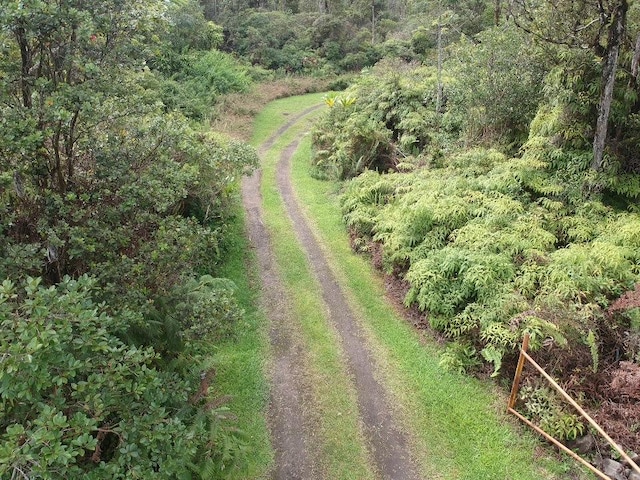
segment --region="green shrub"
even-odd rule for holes
[[[452,54],[445,67],[456,80],[452,85],[452,89],[447,107],[453,116],[459,117],[464,130],[464,135],[469,143],[502,143],[507,145],[515,141],[516,150],[526,137],[529,124],[533,117],[541,97],[541,85],[545,73],[544,68],[535,48],[527,40],[523,33],[506,22],[505,25],[488,29],[476,35],[474,39],[464,38],[452,48]]]
[[[496,286],[510,282],[515,274],[515,269],[508,256],[473,251],[450,247],[435,251],[431,255],[412,264],[405,277],[411,286],[405,301],[406,305],[416,303],[420,309],[442,315],[451,316],[461,311],[469,302],[485,302],[496,290]]]
[[[525,166],[494,151],[473,150],[446,158],[445,166],[417,169],[409,173],[385,174],[366,172],[348,183],[340,200],[344,217],[353,232],[366,240],[380,243],[385,268],[408,281],[409,290],[405,300],[408,305],[416,305],[428,315],[431,326],[462,346],[453,346],[447,351],[444,363],[455,369],[468,369],[481,359],[493,364],[495,375],[499,372],[504,358],[512,358],[525,333],[530,333],[532,350],[543,347],[563,348],[571,340],[590,345],[595,368],[600,340],[596,333],[606,329],[603,311],[621,294],[640,280],[639,220],[637,214],[617,212],[601,202],[590,201],[575,209],[571,204],[545,197],[532,199],[519,174]]]
[[[414,65],[396,59],[381,61],[346,91],[345,95],[357,100],[345,109],[338,105],[331,107],[315,126],[313,132],[313,139],[316,151],[313,163],[316,172],[322,176],[345,179],[358,175],[367,169],[382,171],[394,170],[410,156],[426,148],[431,158],[438,158],[448,142],[451,132],[444,128],[440,131],[441,117],[435,110],[437,84],[435,72],[431,69]]]
[[[229,54],[214,50],[208,51],[197,51],[182,54],[175,62],[171,74],[158,80],[161,98],[167,109],[176,110],[191,118],[199,120],[208,118],[217,98],[221,95],[229,93],[246,91],[252,82],[247,68],[243,66],[233,57]]]
[[[519,396],[519,400],[523,403],[525,416],[555,438],[561,440],[574,440],[585,432],[585,425],[579,416],[573,413],[568,413],[557,395],[548,388],[541,386],[527,386],[521,388]]]
[[[211,433],[219,430],[219,412],[205,409],[206,394],[198,398],[196,394],[201,382],[196,363],[193,368],[180,372],[157,369],[158,356],[151,347],[143,348],[126,345],[115,334],[124,328],[122,320],[106,314],[104,305],[95,304],[92,299],[95,280],[83,276],[78,281],[65,278],[57,287],[43,288],[38,280],[29,278],[23,290],[19,290],[8,280],[0,288],[0,347],[3,357],[0,368],[0,409],[2,413],[0,443],[0,476],[55,479],[78,478],[184,478],[188,470],[197,475],[199,464],[209,457],[207,444]]]

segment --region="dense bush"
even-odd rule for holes
[[[506,25],[485,30],[470,39],[465,38],[450,47],[450,57],[444,66],[455,80],[448,95],[447,109],[451,115],[460,119],[467,143],[474,143],[514,145],[516,151],[527,137],[529,124],[534,116],[541,97],[541,87],[545,73],[545,67],[540,54],[531,41],[512,25]]]
[[[384,37],[392,28],[391,24],[383,22],[379,30],[381,46],[372,44],[371,29],[362,27],[347,15],[307,12],[291,14],[280,11],[268,11],[248,9],[241,13],[225,19],[225,49],[247,59],[253,64],[284,73],[306,73],[330,75],[344,71],[357,71],[373,64],[380,59],[386,50],[392,51],[392,45],[383,46]],[[411,56],[411,52],[397,52],[397,57],[404,53]]]
[[[8,478],[206,478],[231,470],[243,443],[229,427],[228,416],[211,395],[211,345],[230,336],[243,313],[235,301],[233,283],[215,277],[238,179],[258,163],[254,149],[210,132],[208,125],[193,120],[206,117],[216,94],[244,89],[249,81],[245,71],[226,55],[210,49],[220,40],[220,30],[204,20],[195,2],[171,3],[151,0],[87,4],[75,2],[3,2],[0,8],[0,277],[5,280],[0,291],[1,393],[0,476]],[[188,25],[203,26],[204,31],[191,32]]]
[[[314,143],[317,149],[314,161],[317,175],[347,178],[360,174],[366,167],[384,171],[397,168],[402,170],[426,163],[438,164],[447,152],[455,151],[463,145],[468,146],[489,144],[513,153],[525,142],[529,124],[535,114],[541,94],[541,84],[544,72],[541,60],[521,33],[508,26],[483,31],[471,41],[465,38],[449,47],[448,56],[441,69],[406,62],[414,57],[407,43],[388,41],[378,48],[388,56],[365,74],[346,92],[346,96],[356,100],[346,106],[336,102],[314,130]],[[425,36],[418,30],[415,38],[418,43]]]
[[[199,120],[206,119],[210,114],[212,106],[221,95],[229,93],[246,91],[251,82],[248,69],[240,65],[231,55],[218,51],[197,51],[181,54],[174,64],[170,69],[160,70],[161,75],[151,81],[157,82],[161,100],[168,110],[176,110],[191,118]]]
[[[428,313],[431,325],[448,337],[466,345],[455,365],[473,365],[468,357],[481,356],[493,363],[497,372],[505,355],[512,354],[526,331],[532,335],[534,350],[547,338],[553,338],[557,346],[565,345],[567,338],[586,338],[605,328],[605,309],[617,298],[640,280],[640,256],[637,245],[640,240],[640,218],[635,214],[616,211],[600,202],[591,202],[575,210],[571,204],[545,198],[536,198],[533,202],[519,176],[525,165],[492,151],[477,150],[449,158],[449,166],[408,173],[381,174],[369,171],[350,182],[342,200],[345,219],[354,233],[382,246],[383,263],[388,271],[402,274],[410,288],[405,301]]]
[[[92,300],[97,283],[86,276],[73,281],[67,277],[56,287],[43,287],[38,280],[28,279],[22,289],[6,280],[0,289],[0,311],[2,362],[0,373],[1,408],[0,475],[4,478],[157,478],[161,479],[190,478],[211,455],[205,447],[208,441],[216,441],[215,433],[220,429],[215,413],[202,408],[203,398],[197,396],[200,378],[198,358],[188,358],[192,365],[187,369],[158,368],[159,357],[152,347],[141,348],[123,343],[116,335],[126,329],[126,319],[111,316]]]
[[[410,168],[410,164],[440,157],[447,141],[451,141],[457,126],[451,124],[445,125],[435,107],[437,86],[436,75],[433,69],[409,64],[397,59],[381,63],[365,74],[343,94],[328,99],[330,109],[315,126],[313,134],[315,148],[314,167],[318,175],[344,179],[355,176],[367,169],[376,169],[382,171],[399,168]],[[421,158],[414,158],[419,154]]]

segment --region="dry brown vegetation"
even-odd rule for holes
[[[250,141],[252,133],[253,120],[265,105],[274,100],[302,94],[320,92],[329,90],[334,79],[324,79],[309,77],[288,77],[254,85],[250,91],[245,93],[235,93],[223,96],[215,108],[212,126],[214,130],[244,141]]]

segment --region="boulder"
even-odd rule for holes
[[[601,468],[602,472],[608,476],[613,480],[627,480],[625,473],[625,469],[623,464],[614,460],[609,458],[605,458],[602,462]]]
[[[596,441],[593,435],[589,433],[566,443],[567,447],[573,450],[582,455],[586,454],[590,452],[595,449],[596,445]]]
[[[634,471],[630,471],[632,472],[629,474],[628,480],[640,480],[640,474]]]

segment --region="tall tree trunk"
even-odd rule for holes
[[[438,20],[437,31],[437,85],[436,108],[436,113],[441,113],[443,100],[442,68],[443,64],[442,39],[442,26],[441,21],[442,17],[440,13]]]
[[[502,1],[500,0],[494,0],[494,23],[496,27],[500,24],[501,14]]]
[[[631,78],[629,82],[629,87],[634,89],[637,85],[640,62],[640,35],[639,33],[636,39],[634,50],[634,53],[631,66]]]
[[[593,153],[594,157],[591,166],[595,171],[601,171],[603,167],[603,160],[608,128],[608,123],[612,101],[619,55],[620,46],[623,40],[626,22],[626,16],[628,8],[627,0],[620,0],[613,10],[610,19],[608,40],[603,59],[603,68],[602,79],[603,89],[598,110],[598,116],[593,144]]]
[[[29,81],[30,71],[33,65],[31,51],[29,47],[29,42],[24,28],[20,26],[15,31],[16,39],[20,49],[21,59],[21,68],[20,87],[23,99],[23,106],[27,108],[32,108],[31,91],[31,87]]]
[[[372,45],[375,45],[376,41],[376,26],[375,5],[375,0],[373,0],[371,5],[372,11],[372,25],[371,29],[372,37]]]

